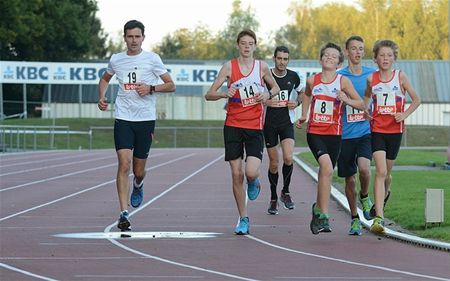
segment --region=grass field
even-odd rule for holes
[[[429,171],[405,171],[393,170],[392,196],[385,210],[385,216],[402,227],[422,237],[438,239],[450,242],[450,171],[436,169]],[[222,133],[223,121],[162,120],[158,120],[153,147],[223,147],[223,138]],[[93,129],[91,139],[86,135],[57,135],[51,138],[47,135],[38,135],[36,141],[31,135],[23,136],[3,135],[1,140],[5,146],[10,140],[15,145],[19,143],[27,146],[27,149],[33,149],[33,145],[40,149],[88,149],[90,145],[94,149],[114,148],[112,129]],[[403,145],[407,144],[410,147],[448,146],[450,137],[450,131],[448,127],[427,127],[407,126],[407,135],[403,140]],[[395,166],[421,166],[425,168],[430,162],[440,166],[447,161],[445,149],[401,149]],[[424,200],[426,188],[443,188],[445,192],[445,206],[444,217],[446,221],[440,226],[431,226],[425,230]],[[55,119],[55,125],[67,126],[73,131],[89,131],[91,127],[113,127],[113,119]],[[1,125],[9,125],[16,126],[33,125],[48,126],[53,124],[53,119],[13,119],[1,121]],[[295,130],[296,136],[296,147],[307,147],[305,134],[304,130]],[[317,163],[310,152],[300,154],[299,156],[314,167]],[[343,186],[343,179],[334,176],[334,183]]]
[[[401,227],[421,237],[450,242],[450,171],[439,169],[440,166],[447,161],[446,151],[441,149],[413,150],[404,150],[402,149],[399,154],[392,175],[391,196],[385,210],[385,217]],[[444,189],[444,222],[440,226],[429,224],[425,230],[425,192],[427,188],[431,188]],[[298,156],[312,166],[317,167],[317,163],[310,152],[304,152]],[[337,177],[337,172],[335,172],[333,178],[333,184],[343,192],[344,179]],[[396,170],[402,166],[417,166],[415,171]],[[436,164],[437,168],[432,170],[425,170],[430,160]],[[373,198],[373,186],[374,176],[371,177],[370,192],[371,198]],[[376,172],[372,169],[372,176]],[[424,169],[420,171],[420,166]]]

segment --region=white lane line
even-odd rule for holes
[[[108,181],[80,191],[71,194],[66,196],[61,197],[52,201],[27,209],[10,215],[2,218],[0,218],[0,222],[34,210],[56,203],[61,201],[78,195],[98,188],[115,182],[117,180],[115,179]],[[192,156],[196,154],[193,153],[177,158],[171,160],[152,167],[145,170],[147,171],[161,167],[172,163]],[[133,174],[131,173],[128,175],[130,176]]]
[[[330,257],[302,251],[284,247],[266,241],[258,238],[251,235],[246,235],[246,237],[250,239],[265,245],[268,246],[293,253],[299,254],[312,257],[328,260],[337,262],[347,264],[376,269],[384,271],[397,273],[406,275],[411,276],[436,280],[450,281],[450,279],[439,277],[421,274],[405,271],[390,268],[386,267],[363,263],[350,261],[348,260]]]
[[[42,160],[30,160],[25,158],[26,161],[17,163],[9,164],[3,162],[1,166],[0,164],[0,168],[18,166],[31,164],[46,163],[53,161],[65,160],[69,159],[85,157],[88,156],[88,157],[92,157],[94,155],[84,154],[79,154],[73,155],[72,153],[72,155],[56,158],[49,158],[51,159],[46,158]],[[19,159],[13,159],[16,160],[21,160]],[[97,154],[101,154],[99,153],[94,153]]]
[[[0,174],[0,178],[2,176],[12,175],[26,172],[30,172],[40,170],[50,169],[53,168],[66,166],[78,164],[82,163],[95,161],[113,158],[116,158],[114,157],[108,156],[110,157],[104,157],[84,160],[69,162],[62,164],[58,164],[40,167],[22,170],[17,170],[13,172],[9,172],[2,174]]]
[[[23,270],[18,268],[7,265],[3,263],[0,263],[0,267],[1,267],[20,273],[29,276],[37,278],[42,280],[51,281],[59,281],[56,279],[54,279],[40,275],[35,274],[28,271]]]
[[[154,279],[158,280],[165,279],[179,279],[183,280],[190,279],[204,279],[204,276],[189,276],[191,275],[185,276],[181,276],[159,275],[161,276],[153,275],[89,275],[85,274],[87,275],[76,275],[73,277],[82,278],[109,278],[107,279],[114,278],[123,280],[136,279],[140,279],[145,278],[146,280],[149,279]]]
[[[4,188],[0,190],[0,192],[2,192],[31,185],[46,182],[53,180],[71,176],[84,173],[106,168],[117,165],[117,163],[113,163],[113,164],[106,165],[93,168],[91,168],[70,173],[58,176],[43,179],[26,183],[14,186]]]
[[[227,277],[232,278],[239,280],[257,281],[259,280],[244,277],[223,272],[216,271],[205,268],[177,262],[145,253],[134,249],[127,246],[116,240],[112,239],[108,239],[111,243],[125,250],[133,253],[140,256],[177,266],[191,269]],[[180,185],[196,175],[209,167],[219,160],[224,158],[222,153],[222,155],[210,162],[205,165],[196,171],[192,173],[185,178],[173,185],[160,194],[137,209],[130,213],[130,217],[157,200]],[[116,222],[113,223],[105,228],[104,232],[110,232],[111,228],[116,227]]]

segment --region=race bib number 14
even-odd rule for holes
[[[248,85],[238,89],[239,90],[241,99],[241,102],[243,107],[252,106],[258,103],[256,100],[255,96],[256,94],[254,87],[254,85]]]

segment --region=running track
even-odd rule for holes
[[[223,149],[153,149],[147,165],[148,173],[145,182],[145,204],[131,213],[133,232],[131,238],[118,238],[115,225],[119,213],[115,188],[116,158],[113,150],[79,151],[51,151],[0,155],[0,280],[216,280],[450,280],[450,256],[448,252],[424,248],[390,239],[375,236],[365,230],[361,237],[347,236],[349,221],[348,214],[335,202],[331,200],[330,210],[333,233],[312,235],[309,229],[311,203],[315,200],[316,183],[302,170],[295,165],[290,191],[296,204],[296,209],[289,211],[280,208],[280,215],[272,216],[266,214],[270,194],[267,177],[267,156],[263,160],[261,180],[264,188],[257,200],[248,203],[251,223],[251,236],[236,236],[233,232],[238,217],[230,185],[231,178],[228,164],[223,159]],[[203,238],[186,238],[191,231],[198,235],[203,234]]]

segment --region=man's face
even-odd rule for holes
[[[349,42],[348,47],[346,50],[346,54],[349,61],[353,64],[359,64],[364,56],[364,43],[361,42],[356,40],[353,40]]]
[[[136,53],[140,51],[145,36],[142,35],[142,33],[141,29],[137,28],[133,28],[126,31],[126,33],[124,37],[125,42],[127,46],[128,51],[132,53]]]
[[[286,69],[289,62],[289,54],[284,52],[278,51],[273,59],[274,60],[275,68],[280,72],[284,72]]]

